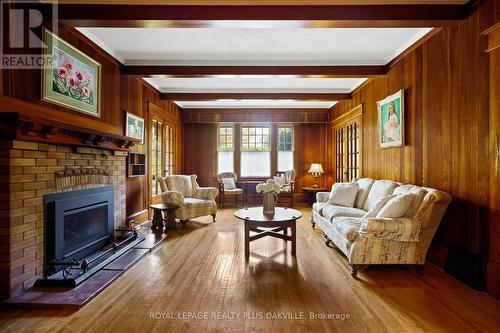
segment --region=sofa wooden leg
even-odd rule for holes
[[[329,247],[330,247],[331,241],[331,240],[327,238],[325,242],[325,245]]]
[[[216,222],[216,214],[211,214],[212,218],[213,218],[213,222]]]
[[[312,228],[314,228],[316,223],[314,221],[312,216],[311,219]]]
[[[357,265],[351,265],[353,264],[350,265],[351,269],[351,275],[354,279],[355,278],[357,277],[358,269],[359,271],[359,266]]]
[[[416,265],[416,273],[419,275],[424,275],[425,269],[425,265]]]

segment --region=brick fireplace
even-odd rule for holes
[[[54,193],[106,185],[114,185],[114,227],[125,225],[126,203],[125,177],[126,173],[126,152],[80,146],[73,146],[13,140],[14,141],[0,141],[0,291],[1,298],[6,298],[30,287],[36,279],[43,277],[44,257],[44,195]]]

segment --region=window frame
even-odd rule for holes
[[[240,142],[239,144],[240,146],[240,152],[271,152],[272,150],[272,135],[271,126],[267,124],[263,125],[259,125],[251,124],[253,125],[242,124],[240,128],[239,138]],[[243,141],[243,130],[246,128],[251,129],[255,129],[260,128],[269,130],[268,131],[268,149],[266,150],[244,150],[243,147],[244,142]],[[257,144],[257,141],[255,141],[255,144]],[[250,138],[250,135],[247,136]],[[256,133],[255,136],[257,135]],[[263,140],[262,143],[263,145]]]

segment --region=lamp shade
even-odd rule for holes
[[[308,172],[311,173],[320,174],[324,173],[324,171],[322,165],[323,164],[317,163],[312,163],[310,168]]]

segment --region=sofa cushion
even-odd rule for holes
[[[332,189],[329,196],[328,203],[334,205],[348,207],[353,207],[356,196],[358,189],[358,184],[354,182],[350,183],[335,183],[332,187]]]
[[[377,215],[380,211],[390,200],[396,196],[394,193],[393,195],[389,195],[382,198],[363,216],[364,219],[369,218],[373,218],[377,216]]]
[[[417,194],[408,193],[404,194],[397,195],[388,201],[375,217],[380,218],[399,218],[406,217],[408,211],[411,206],[413,201]]]
[[[185,197],[192,197],[193,191],[194,190],[193,185],[193,176],[181,175],[175,175],[171,176],[165,177],[167,187],[169,191],[177,191],[181,193]]]
[[[396,187],[393,193],[394,194],[402,194],[411,193],[415,194],[414,199],[411,205],[406,214],[406,216],[410,217],[414,216],[416,212],[420,206],[427,192],[424,188],[414,185],[403,185]]]
[[[336,217],[356,217],[360,218],[366,214],[366,211],[352,207],[347,207],[331,205],[328,205],[322,209],[321,215],[328,219],[329,220]]]
[[[335,231],[343,237],[349,242],[353,242],[357,240],[359,236],[358,232],[361,226],[361,219],[357,218],[347,217],[337,217],[332,220],[332,225]]]
[[[372,184],[370,191],[366,200],[363,207],[364,210],[369,211],[381,198],[386,196],[392,194],[394,190],[398,184],[392,181],[388,180],[377,180]]]
[[[355,180],[358,185],[358,190],[355,201],[354,206],[356,208],[358,208],[363,209],[364,205],[369,193],[374,181],[373,179],[369,178],[363,178],[361,179]]]
[[[324,202],[315,202],[312,207],[314,211],[315,211],[319,214],[321,214],[323,209],[324,208],[329,205],[328,203]]]

